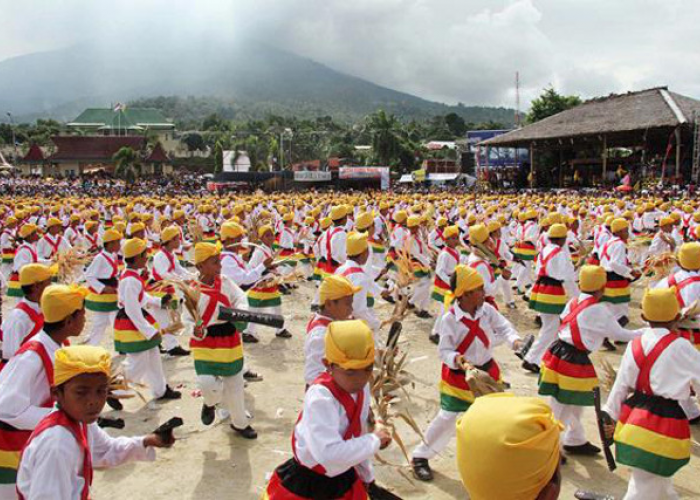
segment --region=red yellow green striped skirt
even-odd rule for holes
[[[440,401],[441,409],[453,412],[463,412],[467,410],[476,399],[466,379],[466,374],[464,370],[454,370],[443,364],[440,384],[439,388],[440,392]],[[487,372],[493,379],[499,382],[501,381],[501,376],[500,369],[497,363],[492,359],[484,365],[477,368]]]
[[[296,267],[298,263],[298,258],[297,253],[295,249],[282,249],[280,253],[280,261],[284,260],[284,262],[280,262],[280,265],[290,267]]]
[[[365,486],[353,467],[344,473],[334,477],[329,477],[301,465],[292,457],[276,469],[269,482],[261,500],[304,500],[327,499],[350,500],[367,500],[368,497]]]
[[[635,392],[623,403],[615,431],[616,458],[619,463],[644,470],[663,477],[671,477],[690,461],[691,444],[689,423],[686,415],[677,401]]]
[[[567,300],[566,293],[563,287],[562,282],[548,277],[539,277],[536,282],[531,291],[529,303],[530,309],[545,314],[561,314],[565,308]]]
[[[422,279],[425,278],[430,277],[431,273],[431,269],[417,261],[412,261],[413,276],[418,279]]]
[[[372,250],[373,254],[384,254],[386,251],[386,247],[381,243],[376,241],[370,240],[368,240],[369,245]]]
[[[4,264],[10,264],[14,263],[15,249],[3,249],[2,252],[2,258],[1,263]]]
[[[16,481],[17,472],[19,465],[21,451],[31,435],[31,431],[17,429],[10,425],[0,421],[0,485],[14,485]]]
[[[436,273],[434,280],[433,287],[431,295],[432,299],[436,301],[444,304],[446,299],[446,295],[451,291],[449,284],[445,283]]]
[[[248,290],[247,294],[249,305],[250,307],[261,308],[275,307],[281,305],[281,294],[277,285],[272,287],[260,288],[258,287]]]
[[[297,254],[298,260],[300,265],[309,265],[315,260],[315,256],[313,252],[311,252],[307,253],[302,251]]]
[[[242,370],[244,361],[243,350],[241,342],[241,337],[235,326],[229,323],[208,326],[207,333],[204,339],[192,337],[189,343],[195,366],[196,375],[227,376],[234,376]]]
[[[215,244],[217,241],[217,236],[215,231],[207,231],[203,233],[203,241],[207,243],[210,243]]]
[[[395,262],[398,260],[398,255],[395,249],[394,248],[390,248],[387,254],[386,260],[387,262],[387,266],[388,270],[392,271],[396,271],[399,269],[398,268]]]
[[[577,249],[576,251],[570,250],[570,254],[572,259],[572,262],[576,268],[581,259],[580,254],[580,253]]]
[[[698,350],[700,350],[700,330],[694,329],[682,329],[682,328],[678,330],[678,335],[687,340]]]
[[[134,353],[146,351],[160,345],[161,339],[157,336],[151,339],[147,339],[136,327],[126,313],[124,309],[119,309],[115,319],[114,328],[114,337],[115,351],[123,353]],[[144,310],[142,310],[146,321],[157,330],[160,328],[158,324],[152,316]]]
[[[628,303],[631,301],[630,281],[627,279],[613,272],[607,272],[607,281],[602,302],[607,302],[615,304]]]
[[[539,377],[539,394],[552,397],[562,404],[578,406],[594,406],[593,389],[599,385],[597,375],[587,352],[578,349],[572,345],[558,339],[547,351],[542,361],[541,371]]]
[[[105,294],[97,293],[94,289],[90,288],[90,292],[85,299],[85,308],[90,311],[108,313],[113,312],[118,310],[118,294]]]
[[[537,255],[537,251],[535,245],[530,242],[521,242],[516,243],[512,251],[513,255],[519,258],[524,261],[534,261]]]
[[[313,272],[312,279],[314,281],[322,281],[329,274],[327,268],[327,262],[325,258],[321,257],[317,262]]]
[[[24,298],[24,293],[22,290],[19,280],[19,275],[17,272],[13,272],[10,276],[7,285],[7,296],[9,297]]]

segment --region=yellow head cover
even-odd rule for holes
[[[350,257],[358,256],[364,252],[368,249],[368,234],[365,232],[352,232],[347,235],[346,246],[347,255]]]
[[[180,229],[176,226],[169,226],[161,231],[161,242],[166,243],[175,238],[180,236]]]
[[[240,224],[233,222],[225,222],[221,227],[220,236],[223,241],[236,238],[245,234],[245,230]]]
[[[559,438],[562,427],[555,419],[549,406],[543,400],[533,397],[519,397],[512,394],[502,393],[479,397],[457,423],[457,462],[462,481],[472,500],[534,500],[554,475],[560,459]],[[507,472],[494,477],[494,470]]]
[[[348,321],[338,321],[330,323],[325,338],[325,357],[328,362],[339,366],[344,369],[351,370],[357,370],[366,368],[374,363],[375,351],[373,335],[371,330],[363,320],[350,320]]]
[[[101,347],[85,345],[64,347],[57,350],[55,354],[54,375],[54,386],[57,387],[65,383],[78,375],[92,373],[102,373],[109,377],[111,376],[111,357],[107,351]]]
[[[646,290],[642,300],[642,307],[643,315],[646,321],[663,323],[673,321],[678,315],[680,311],[680,307],[675,292],[675,288],[657,288]]]
[[[337,300],[344,297],[353,295],[361,290],[361,287],[356,287],[345,277],[337,275],[328,275],[323,281],[319,289],[319,293],[320,303],[323,304],[328,300]]]
[[[607,277],[605,269],[600,266],[594,265],[583,265],[580,271],[579,278],[579,285],[582,292],[586,293],[595,292],[605,288],[607,281]]]
[[[84,304],[84,299],[88,293],[88,289],[77,285],[60,285],[56,284],[46,288],[41,299],[41,309],[46,323],[55,323],[63,320],[75,312],[83,308]]]
[[[48,266],[41,264],[27,264],[22,267],[19,273],[20,286],[27,286],[51,279],[53,273]]]
[[[214,256],[218,256],[221,252],[221,246],[217,241],[217,244],[208,243],[204,242],[200,242],[195,245],[194,254],[194,261],[195,265],[199,264]]]
[[[145,240],[138,238],[133,238],[128,240],[124,243],[122,251],[125,259],[132,258],[143,253],[147,248],[147,244]]]

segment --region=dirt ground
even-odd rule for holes
[[[196,394],[195,375],[192,361],[189,357],[165,360],[164,365],[171,384],[183,391],[183,400],[148,406],[137,399],[127,400],[124,411],[107,413],[125,418],[127,426],[123,431],[108,431],[113,435],[136,435],[149,432],[174,415],[182,417],[186,425],[175,433],[179,439],[171,450],[159,450],[157,460],[151,463],[134,463],[109,470],[96,472],[93,492],[96,499],[147,499],[176,498],[205,500],[226,498],[240,500],[260,498],[270,474],[276,466],[290,457],[290,435],[303,401],[303,341],[313,289],[311,283],[303,283],[293,295],[284,297],[283,307],[293,339],[285,340],[275,338],[271,330],[260,328],[261,342],[255,345],[245,344],[246,364],[264,376],[264,382],[250,383],[246,390],[246,405],[253,418],[251,423],[259,433],[258,441],[247,441],[234,435],[227,423],[218,420],[210,428],[202,425],[199,417],[202,401]],[[439,408],[437,387],[440,366],[436,346],[427,339],[433,320],[422,320],[410,314],[404,322],[401,346],[409,351],[409,371],[416,380],[409,411],[424,430]],[[454,439],[445,452],[431,462],[436,478],[428,484],[406,479],[395,466],[375,464],[377,481],[404,499],[440,499],[467,498],[456,468]],[[624,466],[613,473],[609,472],[601,455],[596,458],[571,458],[563,468],[563,486],[561,498],[570,499],[578,488],[609,494],[619,499],[624,495],[629,474]],[[506,346],[498,346],[496,356],[512,391],[521,395],[536,395],[536,376],[527,374],[519,367],[519,361]],[[700,498],[700,483],[695,475],[700,472],[700,446],[694,445],[692,462],[676,475],[673,482],[682,498]],[[521,299],[517,298],[517,311],[506,310],[506,314],[522,335],[536,332],[532,313]],[[392,464],[407,464],[398,446],[394,445],[380,454]],[[589,409],[585,417],[586,432],[593,443],[599,443],[593,410]],[[407,426],[398,426],[410,452],[420,439]],[[636,287],[632,307],[632,327],[641,327],[637,303],[642,291]],[[604,355],[614,366],[618,366],[623,347],[618,347],[618,353],[598,353],[593,356],[594,362]],[[381,318],[390,316],[390,305],[379,300],[378,309]],[[700,441],[700,428],[693,428],[694,441]]]

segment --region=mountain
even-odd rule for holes
[[[212,98],[214,103],[232,110],[233,118],[257,118],[266,114],[294,115],[304,119],[330,115],[339,120],[353,121],[381,107],[403,119],[423,119],[454,112],[469,122],[496,121],[511,125],[515,113],[510,109],[473,106],[449,106],[383,87],[362,79],[341,73],[315,61],[254,41],[247,41],[231,45],[210,43],[182,44],[175,47],[165,45],[113,44],[105,47],[86,43],[55,51],[25,55],[0,62],[0,110],[6,110],[23,119],[53,118],[65,121],[76,117],[84,108],[159,96],[188,96]]]

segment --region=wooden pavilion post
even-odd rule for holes
[[[535,183],[535,159],[534,150],[535,152],[534,142],[531,142],[530,147],[530,188],[533,188]]]
[[[676,165],[675,172],[676,182],[680,182],[678,180],[680,173],[682,144],[681,146],[681,138],[682,138],[680,125],[675,130],[676,152]]]
[[[607,170],[608,151],[607,150],[607,136],[603,134],[602,162],[602,185],[605,186]]]
[[[559,148],[560,146],[559,153],[559,188],[563,188],[564,169],[563,160],[563,149],[560,140]]]

